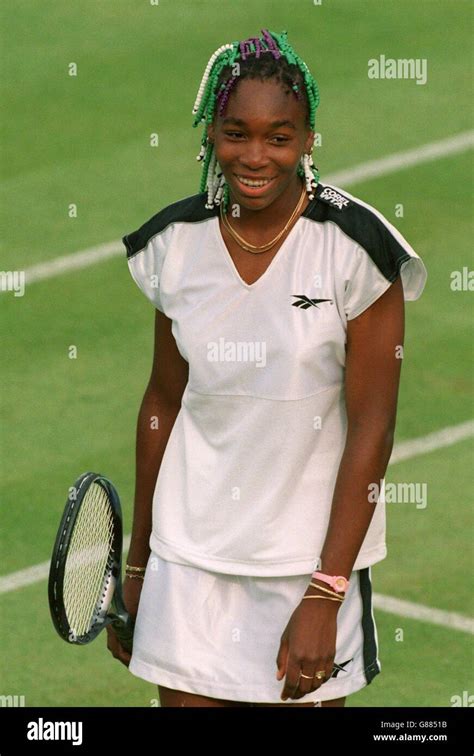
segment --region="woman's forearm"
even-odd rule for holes
[[[336,481],[328,529],[321,555],[320,571],[332,575],[342,575],[349,578],[373,516],[376,503],[369,500],[370,484],[380,484],[380,480],[384,478],[393,445],[393,432],[389,429],[374,430],[374,423],[348,432],[347,438]]]
[[[165,449],[173,426],[180,408],[180,404],[171,404],[155,389],[149,384],[144,394],[138,415],[136,437],[136,471],[133,522],[130,547],[127,562],[132,565],[145,566],[150,553],[149,541],[152,527],[152,510],[153,496],[157,477]]]
[[[345,401],[348,419],[346,441],[336,480],[327,532],[321,553],[320,571],[332,575],[342,575],[348,579],[353,568],[375,511],[371,485],[378,484],[384,478],[393,446],[401,365],[399,351],[404,339],[404,303],[401,276],[368,308],[359,316],[347,322],[347,334],[345,384]]]

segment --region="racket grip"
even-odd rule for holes
[[[125,651],[131,654],[133,647],[133,638],[135,622],[131,617],[128,617],[125,623],[122,619],[115,619],[111,624],[117,637]]]

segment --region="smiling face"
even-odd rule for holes
[[[304,152],[310,153],[313,145],[314,133],[306,123],[306,107],[304,102],[297,100],[292,91],[286,91],[282,84],[274,79],[244,79],[236,85],[229,98],[224,116],[215,115],[212,125],[208,126],[208,137],[213,141],[217,158],[229,187],[232,204],[237,203],[250,210],[262,209],[271,205],[277,200],[277,205],[282,211],[301,191],[301,183],[296,173],[300,159]],[[253,182],[263,182],[262,186],[252,187],[245,183],[246,179]]]

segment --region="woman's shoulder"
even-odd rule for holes
[[[401,274],[404,288],[405,299],[412,300],[417,299],[423,291],[427,278],[427,270],[421,258],[401,232],[373,205],[334,184],[321,182],[315,192],[316,198],[307,217],[319,224],[330,223],[332,228],[337,227],[337,231],[328,235],[334,247],[334,263],[341,279],[345,282],[350,282],[350,286],[347,290],[347,297],[353,300],[348,310],[353,318],[365,305],[381,292]]]
[[[394,261],[399,268],[400,263],[412,258],[419,259],[418,255],[405,237],[381,211],[363,199],[332,183],[320,182],[315,192],[316,198],[308,217],[319,223],[329,222],[336,225],[344,238],[349,242],[348,254],[355,254],[356,250],[362,248],[376,265],[389,279],[394,275],[393,267]],[[336,235],[335,243],[339,242]]]
[[[324,181],[319,183],[315,192],[316,200],[308,217],[324,222],[329,221],[337,225],[344,234],[366,249],[371,248],[382,239],[390,236],[401,239],[400,233],[380,210],[363,199],[334,184]]]
[[[131,257],[146,247],[151,239],[157,237],[167,231],[172,231],[176,224],[185,223],[194,223],[202,221],[214,216],[217,211],[207,209],[205,205],[207,200],[207,192],[202,192],[180,199],[162,208],[148,219],[137,229],[123,236],[122,240],[127,250],[127,255]]]

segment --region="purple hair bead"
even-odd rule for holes
[[[281,57],[281,53],[274,39],[271,35],[267,29],[262,29],[262,34],[267,44],[269,52],[271,51],[275,59],[279,59]]]
[[[271,52],[275,59],[280,59],[281,54],[275,41],[267,29],[262,29],[262,34],[268,49],[263,48],[262,41],[259,37],[251,37],[239,43],[239,47],[242,60],[244,60],[252,54],[251,44],[254,44],[256,57],[259,58],[262,53]]]
[[[227,83],[224,89],[220,91],[217,97],[218,103],[218,112],[221,117],[223,114],[232,89],[234,87],[238,77],[232,77]]]

